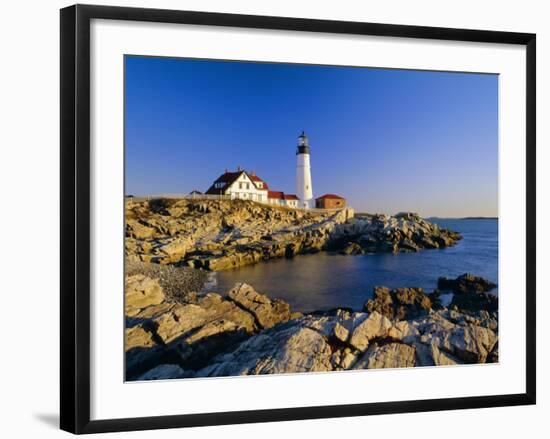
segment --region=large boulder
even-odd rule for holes
[[[263,329],[270,328],[278,323],[289,321],[291,315],[289,304],[281,300],[275,299],[271,300],[267,296],[257,293],[250,285],[243,283],[238,283],[228,292],[228,298],[235,302],[241,308],[251,313],[255,318],[258,325]]]
[[[372,343],[363,356],[354,364],[353,369],[365,369],[388,368],[415,367],[415,348],[403,343],[388,343],[384,344]]]
[[[399,340],[407,343],[413,340],[420,335],[420,334],[417,328],[409,322],[405,321],[397,321],[389,330],[387,336],[395,340]]]
[[[254,333],[256,326],[254,317],[231,301],[223,298],[219,294],[212,293],[196,298],[195,303],[179,303],[151,306],[142,311],[134,317],[127,319],[128,324],[135,325],[126,329],[126,353],[127,375],[128,379],[138,379],[145,371],[164,363],[176,363],[188,370],[194,370],[205,366],[211,358],[220,353],[225,352]]]
[[[243,310],[232,302],[224,299],[219,294],[211,293],[203,297],[195,304],[175,304],[170,311],[153,319],[153,323],[156,329],[156,333],[165,344],[171,343],[178,338],[204,327],[223,320],[224,324],[222,327],[227,328],[231,327],[232,330],[242,330],[251,334],[254,330],[254,319],[251,314]]]
[[[495,333],[490,329],[474,325],[468,325],[459,327],[442,337],[438,337],[440,346],[448,352],[451,352],[466,363],[485,363],[489,354],[491,353],[498,339]]]
[[[145,329],[142,325],[137,325],[130,328],[125,328],[125,352],[135,348],[150,348],[156,345],[155,341],[153,339],[153,334],[149,331]]]
[[[303,326],[301,319],[297,319],[277,326],[253,336],[239,345],[233,352],[214,358],[210,365],[198,371],[196,376],[221,376],[311,372],[332,370],[331,359],[332,349],[323,336],[313,329]]]
[[[436,340],[423,343],[419,341],[414,341],[415,351],[415,365],[420,367],[427,366],[436,366],[455,365],[463,363],[458,358],[440,348]]]
[[[449,356],[452,362],[471,363],[485,363],[489,355],[493,350],[498,340],[498,335],[491,329],[469,322],[468,318],[458,318],[456,314],[451,316],[445,309],[427,317],[413,322],[421,335],[415,341],[429,347],[428,354],[433,357],[435,365],[439,365],[436,357],[440,352],[445,356]],[[417,351],[421,351],[417,345]],[[429,365],[422,361],[423,365]]]
[[[452,279],[445,277],[440,277],[438,280],[438,289],[452,291],[456,293],[479,292],[486,292],[495,288],[496,284],[482,277],[467,273],[465,273],[454,279]]]
[[[165,298],[164,293],[158,281],[143,275],[137,274],[139,275],[127,276],[125,284],[125,314],[128,316],[132,316],[139,313],[141,309],[148,307],[148,306],[160,304]]]
[[[423,288],[399,288],[391,290],[384,286],[375,286],[373,298],[368,300],[363,307],[366,312],[377,312],[391,319],[401,320],[426,315],[432,307],[432,301],[430,297],[424,293]]]
[[[378,338],[384,338],[388,336],[388,333],[392,325],[389,319],[376,311],[374,311],[362,322],[354,329],[349,340],[349,344],[356,349],[363,352],[367,349],[371,340]]]

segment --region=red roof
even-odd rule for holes
[[[268,191],[268,198],[273,199],[284,199],[285,194],[281,191]]]
[[[290,200],[298,200],[297,196],[293,194],[285,194],[284,192],[280,191],[268,191],[268,197],[269,199]]]
[[[254,173],[247,173],[248,177],[255,183],[259,182],[263,184],[261,189],[268,189],[268,186],[266,182],[264,181]]]
[[[325,199],[340,199],[344,200],[344,198],[340,196],[333,194],[325,194],[321,196],[315,199],[318,199],[316,200]]]

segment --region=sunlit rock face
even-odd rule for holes
[[[335,211],[309,211],[272,206],[241,200],[171,200],[164,199],[139,202],[126,201],[126,230],[125,249],[128,260],[168,264],[186,264],[190,267],[216,271],[252,264],[271,259],[321,251],[326,248],[334,228],[348,220],[352,215],[351,208]]]
[[[411,213],[401,213],[395,216],[365,214],[355,217],[352,209],[347,208],[336,211],[308,210],[284,208],[241,200],[180,200],[159,199],[148,201],[137,202],[126,200],[126,231],[125,248],[127,258],[131,261],[140,261],[164,264],[185,264],[191,267],[217,271],[253,264],[272,259],[327,250],[339,251],[343,254],[354,255],[377,252],[415,252],[425,249],[436,249],[454,245],[462,237],[457,233],[444,229]]]
[[[474,312],[457,308],[433,307],[421,289],[405,288],[392,290],[380,286],[374,299],[367,301],[364,310],[338,309],[305,314],[293,313],[286,302],[263,295],[250,285],[238,283],[224,295],[214,293],[198,294],[191,292],[177,295],[165,294],[158,280],[144,275],[132,274],[127,277],[126,299],[131,306],[127,306],[125,342],[126,358],[126,379],[132,380],[178,379],[182,378],[335,371],[386,368],[415,367],[498,362],[498,313],[484,310]]]

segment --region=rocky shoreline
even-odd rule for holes
[[[158,199],[146,201],[126,201],[126,259],[125,312],[126,380],[139,380],[303,372],[444,365],[498,362],[498,299],[487,292],[495,286],[484,279],[466,274],[456,279],[441,278],[437,290],[428,295],[420,288],[376,288],[361,310],[342,308],[305,313],[293,312],[286,301],[266,297],[247,284],[237,283],[226,294],[201,293],[209,271],[225,270],[272,259],[322,251],[332,251],[350,255],[383,252],[411,252],[453,246],[463,237],[410,213],[401,213],[394,216],[361,214],[356,216],[351,208],[334,211],[307,211],[269,206],[241,200],[180,200]],[[453,292],[453,300],[447,309],[439,302],[440,289]]]
[[[443,248],[455,245],[462,237],[459,233],[441,228],[436,224],[420,218],[418,214],[407,212],[403,212],[392,216],[385,214],[363,214],[348,221],[334,232],[329,242],[329,247],[338,250],[343,254],[357,254],[387,252],[395,253],[400,252],[417,252],[423,249],[434,249]]]
[[[353,210],[349,208],[335,211],[308,211],[270,206],[242,200],[182,200],[156,199],[148,201],[126,200],[126,226],[125,253],[129,262],[149,262],[161,264],[182,265],[213,271],[228,269],[272,259],[328,250],[350,255],[381,252],[415,252],[425,249],[436,249],[455,245],[462,237],[458,233],[444,229],[411,213],[400,213],[395,216],[362,214],[355,217]]]
[[[158,278],[138,273],[126,276],[126,340],[126,380],[140,380],[329,371],[381,368],[414,367],[498,362],[498,298],[484,299],[493,284],[481,278],[466,274],[454,280],[439,280],[453,291],[456,297],[469,297],[446,308],[439,304],[439,290],[427,295],[421,288],[396,288],[376,287],[372,298],[367,300],[362,310],[341,308],[304,314],[292,311],[288,303],[262,295],[246,284],[237,284],[224,295],[213,293],[201,295],[191,292],[183,294],[166,294]],[[480,296],[480,300],[472,300],[471,295]]]

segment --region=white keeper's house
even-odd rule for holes
[[[247,172],[239,167],[236,171],[226,171],[214,181],[205,194],[210,195],[222,195],[234,199],[248,200],[281,206],[306,209],[315,207],[324,196],[314,199],[311,179],[310,148],[307,136],[303,131],[299,138],[296,154],[296,190],[298,195],[270,190],[268,184],[254,172]],[[344,201],[338,207],[345,207],[345,198],[337,197]]]

